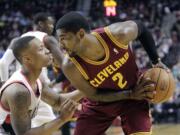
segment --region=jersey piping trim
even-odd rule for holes
[[[82,59],[86,62],[93,65],[100,65],[106,63],[109,59],[110,54],[108,46],[102,37],[96,32],[92,32],[91,34],[92,34],[99,40],[103,47],[105,51],[106,56],[105,57],[103,60],[99,61],[94,61],[89,59],[85,57],[81,57],[81,59]]]
[[[76,60],[75,58],[70,58],[70,59],[75,65],[83,76],[86,80],[89,80],[89,77],[88,76],[82,67]]]
[[[29,86],[30,87],[32,92],[35,96],[35,97],[39,98],[40,96],[41,95],[37,95],[37,91],[35,92],[29,82],[25,75],[21,72],[23,71],[20,71],[20,72],[24,78],[27,82]],[[37,89],[40,94],[41,94],[39,84],[36,80]],[[37,80],[38,80],[38,79],[37,78]]]
[[[130,134],[131,135],[152,135],[152,132],[138,132]]]

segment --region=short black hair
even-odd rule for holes
[[[40,12],[35,15],[33,20],[35,20],[32,22],[35,22],[33,23],[37,25],[41,20],[43,22],[48,20],[48,17],[52,16],[48,13],[42,12]]]
[[[16,59],[21,63],[22,63],[21,56],[22,52],[29,47],[29,42],[35,38],[34,36],[24,36],[26,37],[21,37],[14,41],[12,51],[13,49],[13,53]]]
[[[61,29],[63,29],[68,32],[72,32],[75,33],[79,31],[81,27],[82,28],[87,32],[90,32],[90,27],[88,22],[85,17],[80,14],[77,12],[72,11],[66,14],[57,21],[56,26],[56,30]]]

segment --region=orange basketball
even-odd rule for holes
[[[152,102],[153,103],[161,103],[166,101],[172,96],[175,89],[175,81],[173,77],[171,71],[169,74],[165,69],[159,68],[152,68],[148,70],[144,73],[143,77],[144,76],[145,78],[149,77],[152,81],[156,82],[155,87],[156,93]]]

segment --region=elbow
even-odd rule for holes
[[[0,61],[0,69],[2,70],[6,69],[9,65],[10,64],[6,64],[8,63],[4,60],[2,58]]]

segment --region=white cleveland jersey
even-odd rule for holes
[[[0,93],[1,97],[3,95],[3,91],[7,89],[6,88],[10,85],[14,83],[19,83],[25,86],[29,92],[29,93],[31,97],[31,103],[29,107],[30,115],[32,119],[36,114],[39,104],[41,96],[42,88],[42,84],[38,78],[37,81],[37,87],[38,85],[37,93],[34,93],[33,89],[32,88],[28,82],[26,78],[21,72],[21,70],[19,70],[14,73],[13,74],[6,82],[1,88],[0,91]],[[10,111],[6,109],[2,106],[2,102],[0,105],[0,126],[10,115]]]

